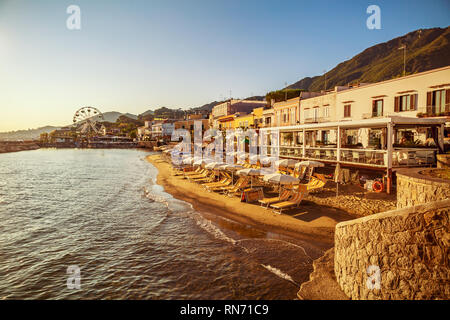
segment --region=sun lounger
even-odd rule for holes
[[[219,184],[206,186],[206,187],[208,190],[209,191],[217,191],[221,190],[221,188],[228,186],[232,183],[232,180],[230,179],[228,179],[224,182]]]
[[[202,186],[206,187],[204,188],[210,187],[224,185],[227,181],[231,180],[226,177],[225,177],[219,181],[206,183],[203,183]]]
[[[214,181],[215,177],[215,173],[214,172],[212,173],[207,173],[204,175],[192,177],[188,177],[189,181],[200,183],[206,182],[210,182]]]
[[[236,187],[241,185],[242,183],[247,177],[240,177],[236,182],[234,185],[229,186],[225,186],[220,189],[221,190],[215,190],[218,191],[224,191],[224,192],[232,189]]]
[[[291,190],[285,189],[280,193],[281,194],[277,197],[264,198],[260,200],[258,200],[261,205],[261,206],[265,206],[267,209],[269,206],[269,205],[287,200],[292,194]]]
[[[185,176],[185,178],[190,179],[188,180],[199,179],[204,178],[209,176],[211,173],[207,170],[206,170],[200,174],[192,175]]]
[[[305,185],[299,185],[298,191],[296,192],[290,197],[288,201],[285,201],[277,203],[271,205],[269,206],[275,209],[274,211],[280,214],[281,214],[282,210],[287,209],[294,207],[298,207],[308,191]],[[275,210],[279,210],[278,212]]]
[[[313,190],[317,190],[323,188],[327,181],[325,177],[323,175],[319,174],[315,174],[315,176],[312,176],[310,180],[306,185],[308,192],[309,192]]]
[[[201,167],[197,168],[197,169],[193,171],[187,172],[184,173],[185,176],[191,176],[200,174],[204,172],[205,172],[206,169],[200,168]]]
[[[249,182],[249,177],[244,177],[244,178],[240,184],[238,185],[237,183],[230,189],[226,191],[227,195],[231,197],[239,193],[239,195],[241,191],[248,186]]]

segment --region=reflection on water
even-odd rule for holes
[[[0,298],[5,299],[191,299],[294,299],[300,283],[306,281],[312,269],[311,261],[321,255],[319,251],[305,244],[212,215],[195,212],[189,204],[174,199],[155,184],[157,172],[155,168],[145,161],[146,152],[131,150],[54,150],[48,149],[0,155]],[[70,264],[81,267],[81,286],[79,290],[67,288],[67,268]]]

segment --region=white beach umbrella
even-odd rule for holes
[[[291,159],[283,159],[275,161],[276,165],[286,167],[294,167],[297,163],[298,161]]]
[[[193,162],[193,166],[201,166],[206,162],[203,160],[197,160]]]
[[[277,160],[277,158],[275,157],[270,156],[266,156],[264,157],[260,157],[260,160],[261,164],[267,164],[273,161]]]
[[[240,165],[234,164],[227,164],[223,166],[224,170],[229,171],[231,171],[232,175],[232,179],[234,180],[234,172],[238,170],[240,170],[246,168]]]
[[[188,157],[183,159],[183,164],[189,165],[187,164],[192,164],[192,163],[194,159],[192,157]]]
[[[263,177],[263,180],[270,183],[279,185],[279,197],[281,194],[281,190],[280,186],[282,185],[286,185],[299,184],[299,180],[296,178],[292,176],[278,173],[271,173],[273,174],[268,174]]]
[[[227,164],[225,165],[224,166],[224,170],[234,171],[246,168],[240,165],[234,164]]]
[[[272,173],[274,174],[270,174],[264,175],[263,180],[270,183],[282,185],[291,184],[298,184],[299,180],[291,175],[287,175],[278,173]]]
[[[262,175],[261,170],[252,168],[247,168],[237,171],[238,176],[239,175],[250,176],[257,176]]]
[[[251,187],[252,189],[253,181],[253,177],[256,176],[261,176],[262,174],[261,170],[252,168],[245,168],[247,169],[242,169],[238,171],[237,172],[238,175],[250,176],[251,177],[250,182],[251,180]]]
[[[222,164],[215,169],[217,169],[223,171],[227,170],[226,169],[225,166],[226,168],[227,164]]]
[[[224,163],[210,162],[212,163],[208,163],[205,167],[206,169],[210,169],[211,170],[216,169],[221,166],[225,164]]]
[[[300,162],[295,165],[297,167],[303,166],[312,167],[324,167],[324,163],[312,160],[305,160]]]

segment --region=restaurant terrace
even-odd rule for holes
[[[385,172],[389,191],[391,186],[391,174],[398,168],[423,166],[428,167],[434,165],[436,161],[436,153],[444,151],[444,131],[445,119],[433,118],[414,118],[393,116],[358,120],[308,124],[280,127],[262,128],[261,131],[272,132],[278,132],[279,146],[271,146],[269,133],[263,147],[267,148],[267,155],[278,153],[280,158],[289,158],[301,160],[316,160],[334,165],[371,169]]]

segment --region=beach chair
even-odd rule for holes
[[[215,177],[216,176],[214,172],[210,173],[206,172],[208,173],[204,173],[206,174],[198,177],[188,177],[189,181],[195,182],[198,183],[210,182],[214,181]]]
[[[225,179],[227,180],[219,184],[206,186],[206,187],[210,192],[213,191],[219,191],[223,188],[228,186],[231,185],[232,181],[231,179]]]
[[[228,180],[230,180],[226,177],[223,177],[220,181],[212,182],[210,182],[202,183],[202,186],[206,188],[207,187],[209,186],[220,185],[224,183]]]
[[[185,172],[184,173],[185,176],[190,176],[197,175],[202,173],[207,169],[204,169],[200,167],[197,168],[197,169],[193,171]]]
[[[225,192],[234,188],[241,185],[244,180],[247,178],[245,177],[240,177],[236,182],[234,185],[221,187],[219,190],[215,190],[217,191],[221,191]]]
[[[240,184],[240,185],[237,184],[227,191],[227,195],[230,197],[234,196],[235,195],[240,195],[241,191],[247,187],[249,183],[250,180],[249,177],[245,177],[241,183]]]
[[[265,207],[266,208],[270,207],[268,206],[275,203],[284,201],[290,199],[288,198],[292,195],[292,191],[287,189],[283,189],[283,190],[278,197],[263,198],[263,199],[257,201],[261,204],[260,205]]]
[[[206,170],[202,171],[201,173],[197,174],[189,175],[185,175],[185,179],[186,178],[190,180],[195,179],[204,178],[210,175],[210,171]]]
[[[184,174],[184,172],[182,168],[176,168],[174,167],[172,171],[172,175],[175,176],[183,176]]]
[[[215,186],[226,185],[227,181],[230,181],[231,184],[232,180],[231,176],[228,175],[224,173],[221,173],[222,177],[223,178],[218,181],[203,183],[201,184],[206,188],[211,186]]]
[[[323,188],[327,181],[325,177],[321,174],[315,174],[315,176],[312,176],[310,180],[306,185],[308,192],[312,191],[313,190],[317,190]]]
[[[298,190],[286,201],[280,202],[273,204],[270,205],[270,207],[274,208],[274,212],[281,214],[283,210],[295,207],[298,207],[308,192],[306,186],[304,185],[299,185]]]
[[[297,169],[295,169],[293,173],[293,175],[294,177],[300,179],[298,180],[303,180],[306,174],[307,170],[308,167],[304,166],[302,166]]]

